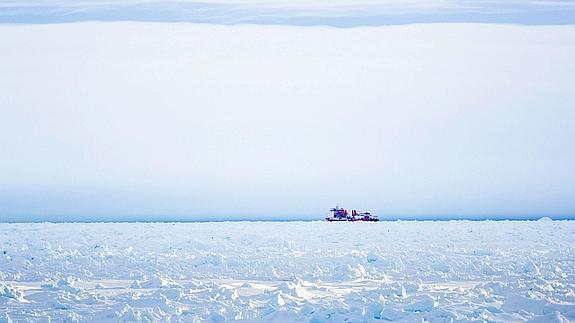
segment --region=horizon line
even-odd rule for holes
[[[118,219],[110,219],[98,220],[90,219],[50,220],[48,219],[44,220],[0,221],[0,224],[27,224],[46,223],[50,224],[97,223],[196,223],[209,223],[232,222],[325,222],[323,217],[318,218],[304,217],[282,217],[278,218],[268,217],[252,217],[236,218],[206,217],[195,219],[185,219],[185,217],[163,219],[157,218],[152,218],[146,219],[138,218],[122,220]],[[497,216],[493,215],[491,216],[401,216],[379,217],[380,222],[399,222],[404,221],[437,222],[460,221],[471,221],[475,222],[482,221],[535,221],[547,218],[554,221],[575,221],[575,215],[541,215],[519,216]]]

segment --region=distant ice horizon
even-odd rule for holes
[[[30,219],[2,220],[0,224],[37,223],[52,223],[56,224],[77,223],[196,223],[243,222],[252,222],[256,223],[261,222],[285,223],[296,222],[324,222],[324,215],[310,216],[277,217],[273,215],[268,216],[242,217],[238,217],[233,215],[227,216],[213,216],[199,217],[195,216],[181,217],[160,216],[156,215],[150,217],[142,216],[103,216],[87,217],[83,215],[76,218],[51,216],[44,219],[38,219],[37,217]],[[442,216],[384,216],[380,218],[380,222],[395,222],[399,221],[412,222],[439,222],[462,221],[480,222],[483,221],[538,221],[546,219],[553,221],[575,221],[575,215],[560,215],[548,216],[528,215],[524,216],[520,215],[512,216],[507,215],[499,216],[454,216],[450,215]],[[353,225],[378,225],[373,222],[366,223],[352,224]]]

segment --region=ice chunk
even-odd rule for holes
[[[440,263],[436,263],[433,265],[433,269],[438,272],[445,273],[451,272],[452,270],[452,268],[450,264],[449,263],[441,262]]]
[[[535,275],[539,275],[541,274],[538,266],[531,260],[527,260],[525,264],[523,265],[523,269],[524,273],[527,273]]]
[[[508,312],[516,312],[524,310],[529,310],[529,312],[540,315],[544,313],[544,309],[547,302],[543,300],[539,300],[525,297],[520,295],[515,294],[511,294],[506,297],[504,303],[502,304],[501,309]]]
[[[567,318],[557,311],[544,315],[539,315],[528,321],[530,323],[566,323],[573,322]]]
[[[335,268],[335,272],[334,276],[337,280],[342,281],[354,279],[360,279],[364,278],[367,274],[364,267],[359,263],[356,267],[349,264],[340,265]]]
[[[243,283],[240,287],[241,288],[253,288],[253,285],[247,282]]]
[[[277,294],[276,293],[272,299],[271,304],[274,305],[275,308],[279,308],[285,306],[286,304],[285,300],[284,299],[280,293]]]
[[[308,296],[309,294],[301,284],[302,283],[282,282],[278,288],[278,291],[281,291],[281,293],[287,295],[298,298],[304,298]]]
[[[366,257],[367,263],[373,263],[377,261],[378,261],[379,257],[375,252],[369,252]]]
[[[7,314],[9,313],[0,313],[0,323],[13,323],[13,321],[9,315]]]
[[[394,296],[398,297],[403,298],[407,297],[407,293],[405,288],[402,283],[398,282],[395,282],[391,283],[382,284],[378,290],[378,293],[381,295],[390,297]]]
[[[122,310],[117,313],[117,316],[121,321],[126,322],[140,322],[141,320],[141,316],[140,312],[132,308],[130,305],[126,304],[123,308]]]
[[[210,320],[213,322],[223,322],[225,321],[225,317],[220,313],[214,312],[210,314]]]
[[[139,283],[142,289],[143,288],[162,288],[171,287],[182,288],[184,287],[180,284],[172,280],[171,278],[155,275],[153,276],[147,280]]]
[[[402,285],[407,293],[414,293],[421,290],[422,288],[422,283],[421,279],[419,279],[415,281],[408,281],[403,283]]]
[[[236,290],[232,288],[223,287],[223,286],[219,288],[218,289],[218,294],[224,299],[234,301],[238,299],[240,297],[239,296]]]
[[[481,273],[485,274],[486,275],[493,275],[497,274],[497,272],[495,268],[489,264],[487,263],[483,263],[481,267]]]
[[[552,222],[553,220],[549,217],[542,217],[538,219],[537,222]]]
[[[141,289],[142,287],[141,283],[137,280],[134,280],[130,286],[131,289]]]
[[[428,312],[433,310],[436,306],[437,305],[435,301],[432,297],[428,296],[423,296],[417,299],[416,299],[410,304],[405,307],[405,311],[414,312]]]
[[[380,314],[381,319],[383,319],[389,321],[395,321],[400,319],[403,318],[406,314],[404,311],[391,308],[384,308],[382,312]]]
[[[4,297],[5,298],[13,299],[20,302],[24,302],[25,301],[23,295],[23,293],[17,288],[16,288],[9,284],[3,283],[5,282],[0,282],[0,298]]]

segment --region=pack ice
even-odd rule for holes
[[[336,322],[421,321],[444,322],[493,321],[573,322],[575,318],[575,224],[571,221],[409,221],[369,223],[280,222],[164,223],[30,224],[0,224],[0,322],[69,322],[90,321],[113,322],[217,322],[239,320],[250,322]]]

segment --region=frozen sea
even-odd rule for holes
[[[555,221],[546,218],[536,221],[402,221],[371,223],[275,222],[145,223],[66,223],[0,224],[0,322],[129,321],[216,322],[238,320],[249,322],[328,322],[429,321],[435,322],[506,321],[572,322],[575,318],[575,221]]]

